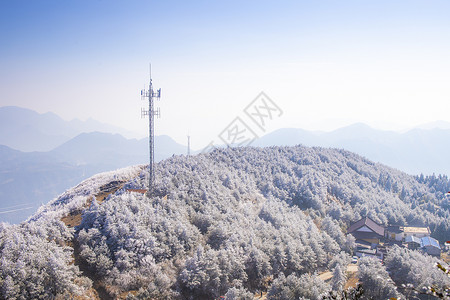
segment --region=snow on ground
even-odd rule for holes
[[[73,210],[80,209],[86,204],[91,197],[100,192],[101,187],[113,181],[122,181],[124,182],[129,181],[138,176],[145,176],[141,173],[145,167],[144,165],[136,165],[112,171],[97,174],[85,180],[76,186],[68,190],[50,202],[40,207],[36,213],[27,220],[27,222],[37,220],[44,217],[47,218],[60,218]]]

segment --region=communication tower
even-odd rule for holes
[[[150,197],[153,193],[154,187],[155,174],[154,161],[154,117],[160,117],[160,108],[154,109],[154,99],[160,100],[161,93],[161,89],[154,91],[152,82],[151,73],[151,64],[150,67],[150,80],[148,90],[141,90],[141,97],[144,101],[147,97],[149,102],[148,110],[144,108],[141,108],[141,117],[143,118],[148,116],[149,122],[149,183],[147,195]]]

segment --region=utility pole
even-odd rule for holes
[[[151,64],[150,66],[150,79],[149,86],[148,90],[141,90],[141,97],[143,100],[148,97],[149,105],[148,110],[144,108],[141,108],[141,118],[148,116],[149,120],[149,182],[147,195],[149,197],[153,195],[154,187],[155,174],[154,163],[154,117],[160,117],[160,110],[158,107],[155,111],[154,106],[154,99],[160,100],[161,93],[161,89],[159,89],[155,92],[153,89],[151,74]]]

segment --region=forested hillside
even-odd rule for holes
[[[136,167],[98,175],[86,181],[40,209],[33,218],[19,225],[0,225],[0,284],[2,297],[9,299],[47,297],[51,295],[89,297],[93,295],[134,299],[212,299],[223,295],[228,299],[252,299],[255,292],[266,291],[268,299],[316,299],[340,297],[345,281],[343,269],[348,263],[354,244],[354,238],[345,234],[348,224],[366,215],[382,224],[429,225],[434,237],[443,240],[450,236],[449,210],[450,204],[446,194],[450,188],[450,182],[446,176],[414,177],[343,150],[296,146],[290,147],[216,149],[212,153],[193,156],[175,156],[157,164],[155,194],[152,198],[126,190],[146,188],[149,173]],[[438,260],[413,251],[394,249],[384,267],[377,261],[364,259],[360,263],[360,280],[365,291],[364,297],[396,297],[400,295],[395,285],[412,284],[418,289],[430,286],[441,292],[450,285],[449,277],[434,266]],[[92,198],[109,182],[124,182],[123,186],[100,202]],[[70,229],[60,220],[82,211],[80,225]],[[334,270],[331,282],[325,283],[316,275],[323,270]],[[402,268],[402,273],[388,273],[386,268]]]

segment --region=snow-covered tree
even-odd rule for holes
[[[373,258],[369,257],[364,257],[359,260],[358,270],[359,280],[361,283],[364,290],[364,298],[369,299],[381,299],[398,298],[400,295],[392,280],[389,275],[385,268],[378,259]]]
[[[337,264],[333,271],[333,275],[331,280],[331,284],[332,290],[337,291],[339,291],[338,292],[342,290],[347,280],[347,278],[345,272],[345,266],[343,267],[339,264]]]

